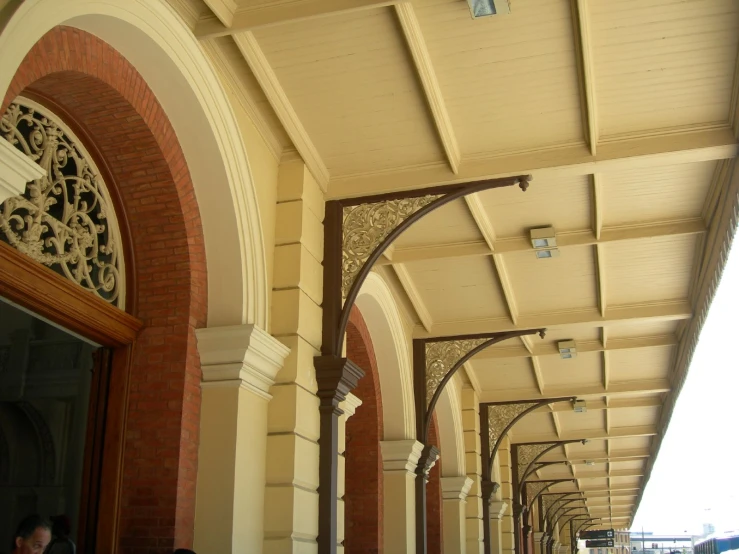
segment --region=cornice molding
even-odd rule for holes
[[[27,182],[41,178],[45,175],[45,171],[40,166],[3,138],[0,137],[0,204],[8,198],[24,194]]]

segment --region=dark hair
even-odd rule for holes
[[[36,513],[31,515],[27,516],[20,522],[14,535],[13,536],[11,547],[11,551],[15,550],[16,546],[15,542],[17,538],[27,539],[31,537],[39,527],[51,532],[51,524],[46,520]]]
[[[174,554],[195,554],[195,552],[189,549],[179,548],[174,551]]]

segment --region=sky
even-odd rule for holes
[[[716,532],[739,531],[739,395],[739,269],[739,237],[737,237],[703,329],[685,382],[632,528],[633,531],[653,531],[659,533],[679,533],[702,534],[703,523],[713,523]]]

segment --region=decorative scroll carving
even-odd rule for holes
[[[10,105],[0,121],[0,132],[4,138],[46,171],[46,176],[29,183],[24,195],[8,198],[0,208],[0,238],[34,260],[47,266],[108,302],[120,308],[125,306],[125,275],[119,230],[110,197],[99,174],[80,146],[55,118],[25,100]]]
[[[490,340],[490,338],[482,338],[478,339],[469,339],[433,342],[429,342],[425,344],[426,364],[426,401],[428,405],[444,377],[448,374],[461,359],[475,348]]]
[[[494,448],[501,435],[508,425],[522,413],[536,404],[536,402],[523,402],[525,403],[508,404],[492,405],[488,406],[488,424],[490,451],[491,455]]]
[[[442,194],[417,197],[389,200],[379,202],[343,207],[342,268],[342,297],[346,298],[355,280],[356,276],[372,253],[388,235],[404,221],[418,211],[442,196]]]
[[[520,481],[523,481],[527,469],[532,462],[547,449],[556,445],[556,441],[550,443],[528,444],[518,445],[518,461],[518,477]]]
[[[526,482],[527,499],[529,503],[541,492],[548,487],[552,485],[552,482],[548,481],[536,481],[534,482]]]

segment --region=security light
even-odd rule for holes
[[[535,228],[530,230],[530,237],[533,248],[538,249],[554,248],[557,246],[555,229],[551,227]]]
[[[555,249],[550,249],[536,250],[535,253],[536,257],[540,259],[544,259],[556,257],[559,257],[560,253],[559,249],[553,248]]]
[[[587,408],[586,403],[584,400],[575,400],[573,403],[573,409],[575,413],[583,413],[587,412]]]
[[[585,462],[584,462],[586,466],[594,466],[595,464],[595,462],[591,460],[585,460]]]
[[[468,0],[468,3],[472,17],[475,18],[497,15],[508,14],[510,13],[510,5],[509,0]]]
[[[558,348],[560,355],[561,359],[571,359],[577,357],[576,343],[572,340],[558,342]]]

